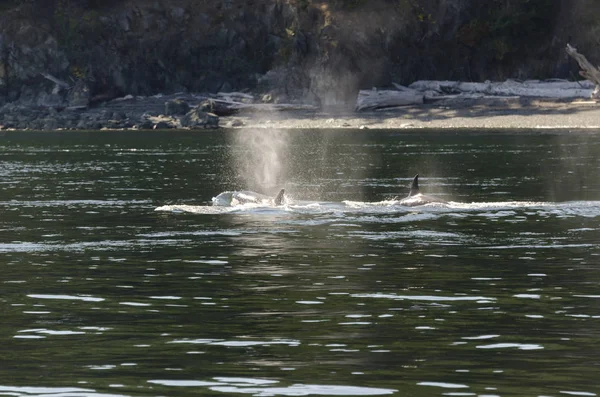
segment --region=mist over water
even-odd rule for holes
[[[241,188],[269,194],[283,187],[288,170],[287,163],[289,152],[289,131],[265,129],[244,131],[234,135],[231,149],[234,168],[237,178],[244,184]]]
[[[285,188],[287,197],[302,200],[330,200],[345,191],[345,197],[356,199],[362,198],[362,188],[353,182],[364,178],[378,161],[369,148],[355,146],[365,138],[348,132],[330,131],[310,131],[302,133],[292,130],[259,129],[247,131],[237,131],[230,137],[229,160],[237,182],[230,188],[237,190],[248,190],[270,195],[276,194],[280,189]]]

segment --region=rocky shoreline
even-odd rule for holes
[[[594,64],[598,60],[597,21],[590,17],[600,6],[591,0],[572,2],[539,0],[523,2],[439,1],[337,1],[273,0],[200,2],[191,0],[59,1],[10,0],[3,3],[0,19],[0,128],[18,130],[215,128],[217,124],[225,128],[416,128],[509,126],[548,124],[587,127],[577,103],[561,114],[551,100],[540,100],[546,104],[514,106],[515,98],[497,100],[511,103],[489,105],[486,98],[447,103],[438,97],[466,94],[528,97],[518,92],[532,80],[578,79],[579,67],[564,49],[567,42],[577,46]],[[201,102],[235,90],[254,94],[253,106],[222,114]],[[585,98],[592,89],[578,81],[576,86],[561,89],[565,96]],[[519,118],[529,111],[536,115],[575,116],[537,123]],[[166,108],[167,100],[184,100],[183,107]],[[363,91],[364,104],[355,112],[355,102]],[[382,99],[388,102],[381,112],[371,106],[380,107]],[[546,94],[541,86],[535,96],[541,98]],[[416,86],[398,88],[395,83]],[[390,111],[389,105],[405,105]],[[286,102],[299,106],[279,106]],[[429,102],[431,91],[436,98]]]
[[[86,84],[76,84],[60,97],[61,85],[67,85],[51,76],[46,77],[56,83],[54,101],[43,106],[19,101],[7,104],[0,108],[0,130],[130,130],[205,129],[223,128],[324,129],[479,128],[500,128],[507,129],[538,128],[545,129],[600,128],[600,110],[595,100],[588,99],[595,91],[591,81],[571,82],[563,80],[537,81],[539,80],[472,83],[453,81],[418,81],[407,87],[396,84],[393,89],[360,90],[355,104],[345,103],[338,105],[316,106],[301,100],[290,100],[288,104],[268,93],[228,92],[210,93],[177,93],[169,95],[137,96],[130,95],[103,101],[92,101]]]
[[[0,109],[0,130],[27,130],[44,131],[67,130],[154,130],[183,129],[198,130],[219,128],[232,129],[422,129],[464,128],[481,129],[600,129],[600,108],[595,101],[580,99],[554,99],[513,97],[507,98],[472,98],[461,100],[443,101],[362,112],[357,112],[347,107],[321,109],[308,105],[256,103],[248,98],[246,106],[234,108],[226,107],[215,108],[217,97],[210,98],[205,95],[175,94],[146,97],[126,97],[113,100],[88,108],[61,108],[8,104]]]
[[[85,107],[57,107],[31,106],[16,104],[8,104],[0,109],[0,129],[9,130],[96,130],[105,129],[114,130],[137,129],[143,130],[152,129],[193,128],[217,128],[219,123],[218,116],[212,114],[202,107],[202,97],[175,94],[168,96],[158,95],[150,97],[137,97],[129,96],[108,101],[97,106]]]

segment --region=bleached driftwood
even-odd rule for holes
[[[219,93],[217,94],[217,98],[222,99],[228,101],[233,101],[247,103],[252,103],[254,100],[254,96],[253,96],[249,94],[238,92],[230,92],[226,93]]]
[[[513,80],[509,80],[499,84],[492,84],[488,93],[489,95],[504,96],[539,97],[542,98],[567,98],[588,97],[591,93],[592,88],[583,88],[574,83],[567,89],[567,82],[550,82],[530,81],[520,82]]]
[[[55,86],[52,93],[54,94],[58,94],[61,90],[62,89],[70,89],[70,85],[67,83],[47,73],[40,73],[43,77],[55,83]]]
[[[254,103],[247,103],[224,99],[213,99],[208,99],[215,104],[220,109],[225,112],[234,113],[238,111],[253,112],[284,111],[302,110],[309,111],[318,110],[317,106],[301,104],[292,104],[284,103],[276,104]]]
[[[402,89],[400,90],[360,90],[357,99],[356,111],[373,110],[377,109],[411,105],[424,104],[424,95],[414,90],[401,86],[396,85]]]
[[[571,82],[564,80],[552,80],[548,81],[530,80],[522,82],[514,80],[508,80],[504,82],[488,82],[479,83],[448,81],[418,81],[413,83],[408,87],[418,91],[425,92],[425,100],[435,100],[450,95],[473,96],[491,96],[504,97],[508,96],[527,97],[550,98],[578,98],[589,97],[593,91],[593,84],[585,81],[581,82]]]
[[[567,54],[576,60],[582,70],[578,73],[582,76],[596,85],[591,97],[595,99],[600,99],[600,70],[589,62],[585,56],[577,52],[576,48],[573,47],[569,44],[567,44],[566,49]]]

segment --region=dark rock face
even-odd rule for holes
[[[90,104],[90,98],[91,98],[89,85],[83,80],[78,80],[72,88],[68,95],[68,107],[72,109],[83,109],[87,108]]]
[[[188,112],[190,108],[188,104],[184,101],[180,99],[173,99],[175,100],[170,100],[165,103],[165,115],[171,116],[178,115],[184,115]]]
[[[192,0],[71,1],[67,2],[51,0],[40,2],[25,0],[0,14],[0,104],[15,101],[32,106],[81,108],[124,95],[147,96],[159,93],[190,92],[216,93],[249,89],[267,93],[277,102],[293,99],[325,106],[354,102],[358,89],[389,85],[392,81],[404,84],[420,79],[448,79],[473,81],[555,77],[556,70],[567,75],[563,48],[570,35],[587,44],[578,48],[592,60],[600,58],[600,49],[595,47],[594,26],[579,22],[599,11],[600,6],[592,0],[569,2],[558,0],[530,0],[526,2],[484,2],[480,0],[433,0],[411,1],[367,0],[344,1],[280,0],[236,0],[200,2]],[[72,90],[59,89],[41,74],[46,73],[68,83]]]

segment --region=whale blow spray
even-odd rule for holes
[[[237,176],[246,185],[242,188],[268,193],[274,190],[278,190],[285,182],[287,171],[287,160],[289,148],[289,132],[273,129],[255,129],[241,131],[235,134],[233,144],[233,159]]]

